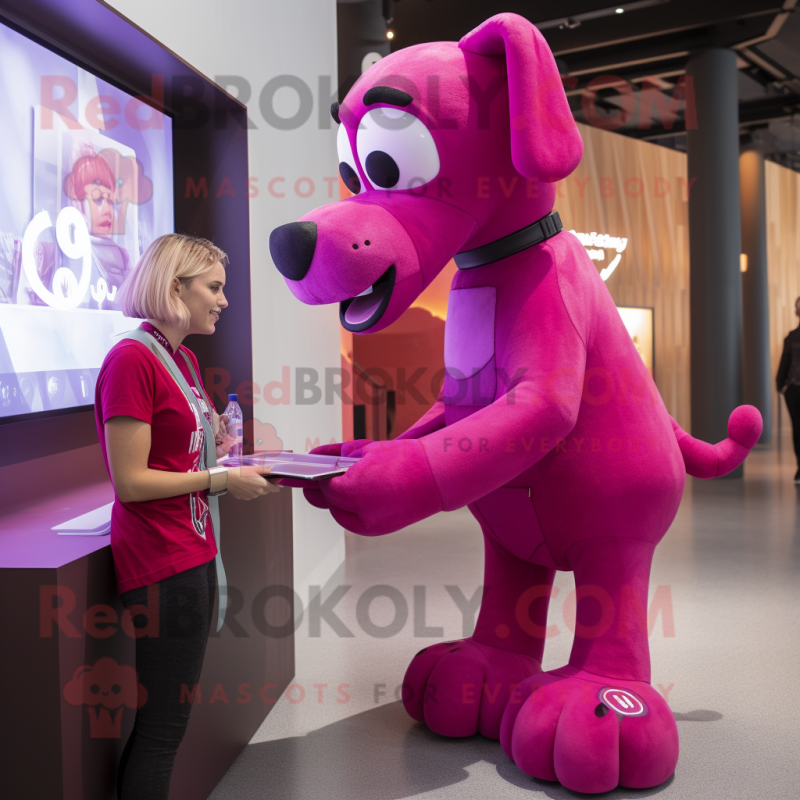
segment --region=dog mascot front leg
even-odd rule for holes
[[[679,753],[676,723],[664,699],[651,687],[646,617],[649,574],[653,551],[676,515],[688,472],[713,478],[739,465],[760,434],[760,415],[750,406],[733,411],[727,441],[713,447],[691,438],[673,423],[599,275],[579,241],[562,228],[554,208],[555,182],[570,175],[582,157],[582,145],[550,50],[537,30],[520,16],[500,13],[455,43],[428,43],[398,51],[371,67],[332,111],[338,127],[340,174],[355,196],[326,205],[272,233],[269,248],[292,293],[308,304],[339,302],[341,323],[349,330],[367,335],[396,321],[453,256],[459,268],[451,287],[445,334],[446,377],[440,398],[416,426],[391,442],[360,441],[319,448],[317,452],[363,456],[347,473],[305,493],[350,531],[366,535],[386,534],[442,511],[468,506],[481,526],[486,542],[484,595],[475,633],[469,639],[432,646],[415,655],[406,674],[404,700],[409,714],[443,735],[500,737],[504,751],[528,774],[583,792],[658,785],[673,773]],[[570,663],[559,670],[541,673],[548,603],[555,570],[573,570],[577,589],[577,623]]]

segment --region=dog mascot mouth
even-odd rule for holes
[[[369,329],[377,323],[385,312],[389,304],[395,284],[396,272],[395,266],[391,265],[369,289],[357,296],[340,302],[340,323],[347,330],[351,332],[359,332]]]

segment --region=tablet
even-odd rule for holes
[[[331,470],[318,465],[290,464],[278,464],[272,467],[269,475],[264,477],[284,477],[305,480],[318,480],[335,477],[344,474],[347,470],[343,468]]]
[[[299,454],[288,451],[269,451],[246,456],[225,457],[217,461],[222,466],[246,466],[271,467],[269,477],[283,477],[309,481],[327,479],[344,474],[348,468],[360,460],[356,458],[346,458],[333,455]]]

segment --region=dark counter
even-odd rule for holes
[[[134,641],[119,624],[123,609],[117,595],[109,537],[58,536],[50,528],[113,499],[109,484],[99,483],[68,494],[58,495],[0,518],[0,642],[0,682],[4,697],[0,741],[4,796],[73,800],[113,799],[117,764],[136,712],[130,707],[107,708],[102,705],[73,704],[68,685],[80,668],[108,667],[112,677],[119,666],[135,665]],[[211,635],[187,733],[176,760],[170,797],[179,800],[206,798],[254,734],[294,675],[293,609],[275,594],[291,594],[293,580],[291,491],[286,489],[250,502],[240,502],[227,495],[220,498],[222,531],[221,548],[227,573],[231,602],[222,631]]]

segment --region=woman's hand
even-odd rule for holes
[[[279,491],[281,487],[272,480],[267,480],[263,476],[268,474],[270,468],[248,466],[228,468],[228,491],[238,500],[251,500],[268,493]]]

